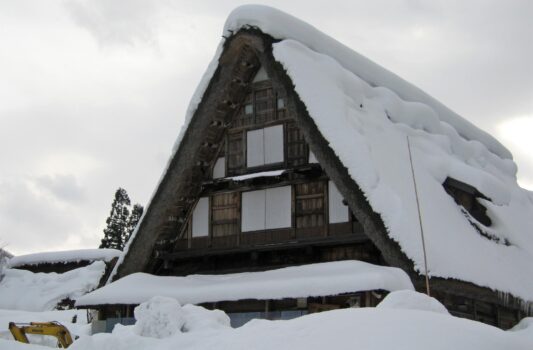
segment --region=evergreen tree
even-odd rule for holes
[[[140,219],[143,213],[144,209],[140,204],[135,204],[133,207],[131,214],[129,217],[128,221],[127,230],[127,234],[124,239],[124,245],[127,243],[131,235],[137,226]]]
[[[100,248],[110,248],[122,250],[124,246],[124,239],[128,233],[129,211],[130,199],[125,189],[120,188],[116,191],[110,214],[106,221],[107,226],[104,230],[104,237],[101,242]]]

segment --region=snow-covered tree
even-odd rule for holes
[[[128,233],[128,223],[130,214],[129,209],[131,202],[126,190],[120,188],[116,191],[110,214],[106,221],[107,226],[104,230],[104,237],[101,242],[100,248],[110,248],[122,250],[124,246],[124,240]]]

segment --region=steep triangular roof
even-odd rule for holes
[[[195,176],[201,175],[204,160],[208,158],[210,139],[215,140],[225,121],[224,117],[241,95],[241,83],[251,79],[260,64],[285,84],[297,101],[298,123],[312,151],[335,183],[369,236],[381,251],[389,264],[409,270],[423,272],[423,254],[417,200],[414,189],[413,174],[416,180],[430,276],[469,282],[518,297],[527,301],[533,300],[533,240],[529,229],[533,226],[533,195],[516,184],[516,167],[508,150],[496,140],[415,87],[305,23],[274,9],[261,6],[244,6],[235,10],[226,21],[223,39],[191,102],[182,131],[176,143],[173,155],[141,223],[129,243],[117,271],[119,276],[144,270],[158,238],[156,232],[166,232],[180,224],[172,221],[172,212],[186,206],[199,190],[190,184]],[[474,189],[492,222],[490,227],[485,226],[455,202],[443,185],[449,179]],[[188,177],[189,187],[182,185]]]

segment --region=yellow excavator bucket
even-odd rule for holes
[[[24,343],[29,343],[27,336],[27,334],[33,334],[53,336],[57,338],[58,342],[58,347],[66,348],[72,344],[73,342],[71,335],[67,328],[58,322],[41,322],[21,323],[9,322],[9,329],[15,340]]]

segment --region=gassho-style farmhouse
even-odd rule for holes
[[[243,6],[234,11],[226,22],[220,47],[196,90],[172,155],[140,223],[107,280],[100,288],[77,299],[75,307],[97,309],[103,327],[131,321],[134,307],[155,295],[174,297],[181,302],[226,310],[235,326],[254,318],[286,319],[313,312],[340,308],[374,306],[389,292],[404,289],[428,290],[454,314],[507,329],[532,312],[533,288],[533,195],[516,184],[516,166],[509,151],[499,142],[417,88],[300,20],[271,8]]]

